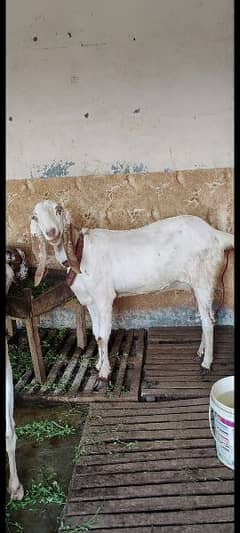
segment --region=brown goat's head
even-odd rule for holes
[[[19,248],[16,248],[8,246],[6,249],[6,262],[12,269],[14,274],[14,278],[18,280],[24,280],[27,276],[28,272],[28,268],[24,251]]]
[[[79,265],[73,249],[71,220],[70,213],[64,209],[61,205],[54,201],[46,200],[41,202],[37,203],[33,211],[30,229],[31,229],[32,245],[33,252],[38,262],[37,269],[35,275],[35,286],[39,285],[44,274],[47,256],[46,249],[46,241],[54,247],[58,247],[62,244],[64,247],[70,266],[78,274],[80,271]]]

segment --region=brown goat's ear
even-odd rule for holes
[[[32,219],[30,228],[31,230],[31,236],[32,250],[35,257],[37,261],[37,268],[35,274],[34,281],[34,285],[37,286],[39,285],[43,277],[45,270],[47,257],[45,240],[37,223]]]
[[[63,234],[63,241],[64,247],[68,260],[70,266],[75,273],[78,274],[80,273],[80,266],[76,256],[74,250],[72,235],[72,227],[70,213],[67,211],[65,211],[63,221],[64,221]]]

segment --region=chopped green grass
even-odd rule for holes
[[[26,490],[23,500],[19,501],[9,501],[6,508],[10,511],[16,511],[20,509],[24,509],[33,510],[37,505],[42,504],[46,505],[48,504],[63,505],[65,501],[65,495],[59,483],[56,478],[56,474],[45,470],[40,472],[36,480],[33,478],[30,488]]]
[[[13,344],[9,344],[8,348],[10,361],[12,368],[14,380],[18,381],[25,372],[32,369],[32,361],[30,351],[26,343],[22,343],[18,346]]]
[[[76,428],[62,421],[58,422],[51,420],[41,420],[39,421],[35,421],[31,423],[16,428],[16,432],[19,439],[26,439],[33,440],[38,443],[42,442],[46,439],[57,437],[62,438],[71,435],[76,432]]]

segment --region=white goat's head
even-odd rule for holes
[[[73,249],[72,235],[71,218],[70,213],[64,209],[61,205],[54,201],[48,200],[37,203],[33,211],[30,229],[31,229],[32,245],[33,252],[38,262],[37,269],[35,275],[35,286],[39,285],[44,274],[47,256],[46,249],[46,240],[51,246],[58,247],[63,243],[70,267],[78,274],[80,271],[79,265]]]

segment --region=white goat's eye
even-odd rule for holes
[[[63,209],[61,205],[58,204],[55,208],[56,214],[59,215],[61,214]]]
[[[37,223],[38,221],[38,219],[36,215],[33,215],[32,218],[32,220],[36,221]]]

